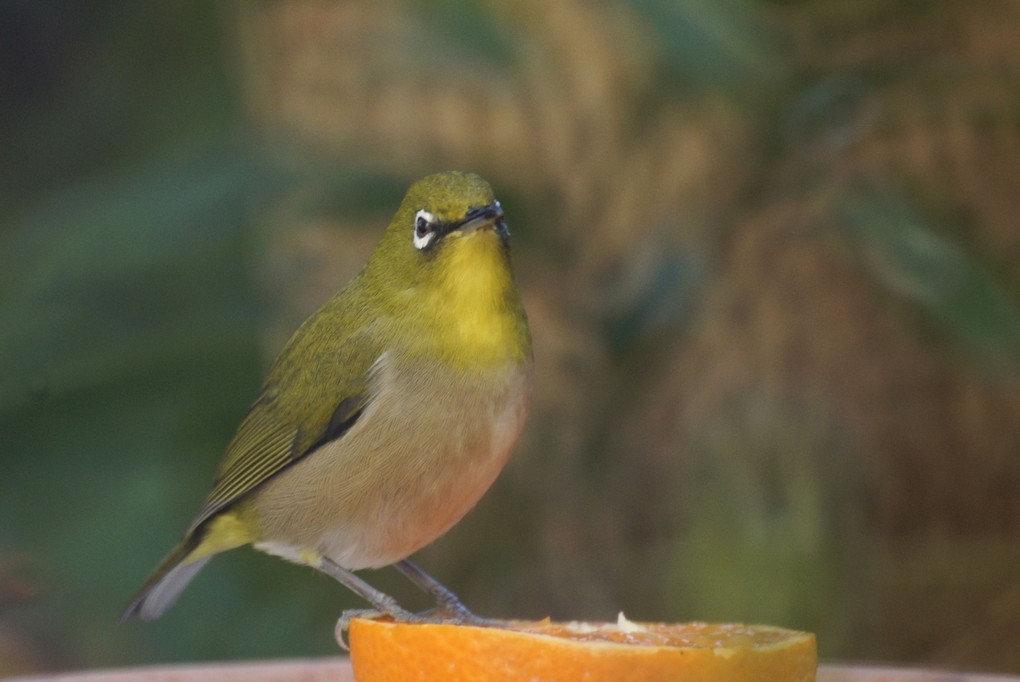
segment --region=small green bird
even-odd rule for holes
[[[501,471],[518,438],[528,410],[533,372],[530,332],[511,268],[508,227],[488,182],[471,173],[447,172],[425,177],[410,188],[380,242],[360,274],[300,326],[275,361],[262,388],[227,449],[211,491],[181,542],[150,576],[121,617],[148,620],[161,616],[213,555],[245,544],[328,573],[371,603],[376,610],[407,620],[415,617],[351,571],[394,565],[437,600],[436,616],[467,621],[475,617],[449,591],[405,558],[447,531],[473,507]]]

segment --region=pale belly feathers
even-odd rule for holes
[[[302,563],[309,562],[309,554],[324,555],[348,570],[380,567],[399,561],[439,537],[472,508],[499,474],[518,438],[527,411],[531,379],[527,366],[511,365],[479,375],[451,375],[438,382],[419,366],[413,373],[394,368],[383,355],[374,370],[372,401],[353,427],[339,439],[324,445],[267,482],[251,502],[260,527],[259,549]]]

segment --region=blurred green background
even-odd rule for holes
[[[762,621],[817,631],[822,656],[1020,672],[1020,190],[1020,10],[1015,2],[779,0],[516,0],[5,1],[0,14],[0,672],[335,653],[332,622],[355,598],[323,576],[244,549],[216,558],[165,617],[153,623],[114,624],[128,597],[184,530],[209,486],[215,465],[274,354],[301,320],[359,269],[410,181],[436,169],[473,169],[493,182],[510,219],[518,274],[535,337],[537,385],[531,419],[511,464],[474,512],[417,559],[483,615],[557,618]],[[413,608],[426,605],[393,571],[363,574]]]

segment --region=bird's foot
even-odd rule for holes
[[[372,609],[350,609],[343,611],[335,627],[335,636],[337,643],[346,651],[350,651],[345,636],[353,619],[360,618],[370,619],[387,618],[399,623],[426,624],[443,624],[466,625],[481,627],[507,627],[507,621],[484,618],[473,613],[459,602],[459,601],[446,603],[414,614],[399,607],[391,610],[383,611]]]
[[[340,647],[346,651],[350,650],[345,638],[345,634],[348,630],[352,620],[358,618],[374,619],[384,617],[388,617],[398,622],[418,622],[419,615],[397,607],[386,612],[373,609],[348,609],[343,611],[336,624],[334,632],[336,641]]]
[[[506,622],[482,617],[475,614],[462,604],[457,598],[444,600],[435,607],[415,614],[419,618],[425,619],[426,622],[446,623],[484,627],[506,627]]]

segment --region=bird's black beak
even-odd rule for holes
[[[473,207],[468,210],[464,219],[456,223],[452,229],[468,233],[481,229],[491,228],[504,239],[510,235],[505,222],[503,210],[499,202],[495,201],[491,204],[484,206]]]

